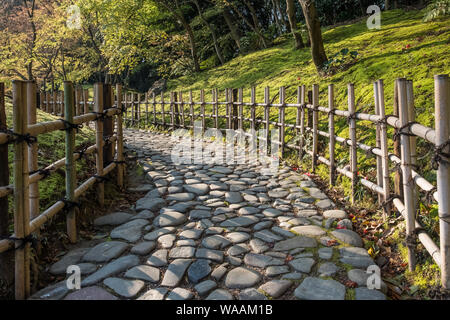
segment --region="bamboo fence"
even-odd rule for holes
[[[77,242],[76,213],[79,206],[78,198],[96,183],[98,202],[104,204],[104,181],[107,175],[117,168],[117,183],[122,189],[124,178],[122,114],[123,110],[121,103],[113,105],[114,98],[111,86],[100,83],[95,84],[94,102],[89,101],[88,91],[80,88],[74,89],[72,82],[64,82],[64,92],[39,92],[39,108],[62,118],[58,120],[36,123],[36,114],[37,102],[35,81],[13,81],[12,87],[13,95],[13,128],[8,131],[4,117],[4,86],[0,83],[0,147],[4,149],[9,144],[13,144],[14,156],[13,184],[8,186],[9,176],[4,176],[9,166],[7,156],[0,158],[1,183],[0,190],[0,199],[5,199],[9,196],[13,197],[14,211],[14,234],[0,239],[0,253],[14,250],[15,276],[15,299],[24,299],[30,296],[30,248],[40,228],[53,217],[62,212],[66,212],[67,234],[72,243]],[[65,147],[65,157],[40,170],[37,166],[38,146],[37,136],[57,130],[66,130]],[[43,212],[39,212],[39,183],[57,170],[65,167],[65,197],[52,205]],[[96,154],[96,175],[77,185],[75,161],[82,159],[84,154]],[[75,150],[75,137],[81,125],[92,121],[96,122],[96,144],[78,151]],[[7,219],[8,212],[7,208],[0,208],[3,221]],[[116,92],[121,95],[121,85],[116,85]],[[103,130],[104,122],[109,122],[107,130]],[[115,127],[112,119],[116,119]],[[95,111],[90,107],[95,105]]]
[[[279,104],[270,99],[269,87],[264,88],[264,103],[257,103],[255,97],[256,87],[250,89],[250,102],[243,102],[243,89],[227,89],[222,93],[226,101],[219,101],[220,91],[216,89],[211,90],[211,102],[205,102],[205,90],[200,90],[200,101],[193,101],[193,91],[189,90],[189,101],[183,101],[183,92],[171,92],[169,101],[165,100],[165,95],[163,91],[158,102],[155,93],[151,96],[125,92],[122,98],[126,111],[124,117],[124,125],[142,127],[159,126],[165,129],[193,129],[195,120],[202,121],[204,131],[207,125],[223,131],[227,129],[254,130],[264,128],[264,136],[258,138],[265,149],[269,148],[270,128],[279,128],[279,146],[283,157],[286,149],[297,152],[300,160],[309,155],[312,160],[312,171],[315,171],[319,162],[329,167],[330,185],[334,186],[338,173],[352,180],[351,202],[355,201],[357,189],[362,186],[377,194],[379,204],[385,219],[394,208],[402,215],[406,223],[406,243],[408,251],[409,269],[414,270],[416,262],[415,249],[418,239],[440,268],[442,286],[450,290],[450,162],[449,130],[450,126],[450,83],[448,75],[438,75],[434,77],[435,89],[435,129],[427,127],[416,122],[413,89],[413,83],[403,78],[397,79],[394,86],[394,106],[393,115],[386,115],[385,101],[383,80],[378,80],[373,84],[374,90],[375,114],[370,114],[356,111],[354,85],[349,83],[347,90],[348,102],[347,110],[338,109],[335,105],[333,84],[328,86],[328,106],[320,106],[319,101],[319,86],[315,84],[308,93],[305,85],[297,87],[297,103],[285,103],[285,87],[279,88]],[[421,192],[439,204],[440,248],[431,238],[416,219],[418,198]],[[417,172],[417,138],[422,139],[434,147],[433,158],[436,166],[437,185],[435,186]],[[376,158],[376,182],[371,181],[358,172],[358,149]],[[357,140],[357,125],[360,121],[371,123],[376,136],[376,146],[370,146]],[[345,118],[348,124],[348,139],[335,134],[335,121]],[[339,143],[341,147],[349,149],[348,166],[339,166],[343,159],[336,159],[336,147]],[[287,108],[296,110],[295,124],[285,120]],[[326,115],[327,130],[322,130],[319,121],[319,115]],[[397,167],[391,188],[390,163]],[[286,142],[288,130],[295,139]],[[274,121],[270,113],[278,112],[278,120]],[[389,129],[395,132],[393,141],[388,136]],[[324,154],[328,142],[328,159]],[[393,146],[394,153],[389,153],[389,145]],[[141,105],[146,106],[143,112]]]

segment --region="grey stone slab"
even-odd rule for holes
[[[69,291],[67,287],[66,279],[53,285],[44,288],[35,293],[28,298],[30,300],[59,300],[63,298]]]
[[[188,193],[184,192],[186,193],[181,193],[169,194],[166,199],[168,201],[177,201],[182,202],[194,200],[195,196],[193,193]]]
[[[193,293],[190,291],[186,289],[178,287],[172,290],[167,297],[166,300],[189,300],[193,297]]]
[[[125,277],[147,281],[155,283],[159,281],[160,279],[160,273],[159,269],[151,266],[145,265],[139,265],[141,266],[137,266],[130,269],[125,273]]]
[[[299,235],[307,236],[312,237],[318,237],[322,236],[326,234],[326,231],[319,227],[314,225],[309,225],[307,226],[297,226],[292,228],[291,231]]]
[[[211,212],[206,210],[192,210],[189,215],[189,219],[195,221],[207,218],[211,218],[212,216]]]
[[[196,252],[196,258],[203,259],[208,259],[219,263],[223,261],[223,252],[218,250],[207,249],[203,248],[198,248]]]
[[[210,293],[206,299],[207,300],[233,300],[233,296],[229,292],[224,289],[217,289]]]
[[[156,243],[153,241],[144,241],[140,243],[133,246],[131,250],[129,251],[133,254],[141,255],[145,255],[149,253],[156,247]]]
[[[225,248],[231,244],[232,242],[226,238],[221,235],[213,235],[207,237],[202,240],[202,245],[205,247],[209,249],[221,249]]]
[[[230,289],[242,289],[254,286],[261,281],[261,275],[257,271],[242,267],[237,267],[228,272],[225,279],[225,286]]]
[[[182,213],[174,211],[170,212],[166,212],[162,214],[161,214],[154,219],[153,224],[157,227],[177,226],[183,223],[187,220],[186,215]]]
[[[108,241],[99,244],[90,249],[83,257],[82,260],[88,262],[97,262],[95,263],[107,262],[119,256],[130,246],[126,243],[118,241]]]
[[[204,195],[208,193],[209,192],[209,188],[208,184],[203,183],[199,183],[197,184],[191,184],[185,185],[183,186],[186,192],[191,193],[198,195]]]
[[[154,211],[158,210],[163,207],[166,203],[164,199],[160,198],[149,198],[145,197],[140,199],[136,202],[136,209],[137,211],[146,210]]]
[[[365,287],[360,287],[362,288],[356,288],[355,291],[355,300],[386,300],[386,296],[381,292],[377,290],[373,289],[369,289]]]
[[[274,208],[268,208],[264,210],[261,213],[265,215],[263,216],[270,217],[275,217],[279,216],[283,214],[282,211],[279,210]]]
[[[173,227],[165,227],[153,231],[149,233],[144,236],[144,240],[148,240],[151,241],[155,240],[161,236],[161,235],[168,234],[175,231],[175,228]]]
[[[313,238],[302,236],[297,236],[286,240],[280,241],[275,244],[273,250],[276,251],[286,251],[297,248],[312,248],[317,247],[317,241]]]
[[[172,234],[166,234],[161,236],[160,236],[157,241],[161,246],[163,248],[171,248],[176,238],[176,236]]]
[[[231,232],[226,235],[226,238],[230,240],[233,244],[235,244],[247,241],[251,237],[250,234],[249,234],[245,232]]]
[[[191,259],[177,259],[170,263],[168,268],[165,273],[163,279],[161,283],[162,286],[174,287],[178,285],[192,261]]]
[[[297,271],[304,273],[308,273],[310,272],[312,267],[315,263],[315,260],[312,258],[305,257],[307,258],[300,258],[289,261],[289,265]]]
[[[270,243],[273,243],[285,239],[277,235],[266,229],[263,230],[255,232],[253,236],[262,240],[263,241]]]
[[[241,243],[242,244],[238,244],[234,245],[227,250],[227,254],[230,256],[237,256],[248,252],[250,249],[248,246],[248,245]]]
[[[331,232],[331,235],[335,237],[339,240],[350,245],[357,247],[362,247],[363,243],[361,237],[355,232],[351,230],[342,229],[338,229]]]
[[[266,255],[253,253],[247,253],[244,258],[244,262],[245,264],[250,266],[262,268],[266,268],[267,266],[276,265],[282,265],[284,264],[284,260],[283,260]]]
[[[320,276],[324,276],[328,277],[329,276],[333,276],[338,270],[339,269],[334,263],[330,262],[326,262],[324,263],[323,263],[319,266],[318,273]]]
[[[239,300],[267,300],[267,298],[265,295],[254,288],[249,288],[241,291],[240,290],[239,297],[238,295]]]
[[[137,295],[140,290],[144,287],[144,282],[140,280],[127,280],[119,278],[108,278],[103,281],[104,284],[113,290],[117,294],[126,298],[131,298]]]
[[[259,289],[263,291],[273,298],[277,298],[284,294],[288,289],[292,286],[293,282],[288,280],[274,280],[267,282],[260,286]]]
[[[319,258],[326,260],[328,260],[332,258],[333,254],[333,248],[331,247],[323,247],[325,248],[321,248],[318,250]]]
[[[251,225],[259,222],[259,218],[258,218],[254,216],[240,216],[242,217],[238,217],[230,219],[225,221],[220,224],[221,227],[247,227]]]
[[[341,210],[327,210],[323,212],[323,217],[326,218],[343,219],[347,218],[347,215],[345,211]]]
[[[289,270],[288,266],[284,265],[279,265],[281,266],[270,266],[266,268],[265,272],[266,276],[270,277],[274,277],[279,275],[284,274],[289,272]]]
[[[139,258],[134,255],[128,255],[117,259],[109,263],[89,276],[83,280],[81,284],[83,287],[92,285],[106,278],[118,273],[126,270],[139,264]]]
[[[269,248],[269,246],[263,241],[259,239],[253,239],[251,240],[250,240],[249,244],[253,252],[258,253],[262,253],[268,250]]]
[[[169,258],[191,258],[194,256],[196,248],[189,246],[182,246],[180,247],[176,247],[170,250],[169,254]]]
[[[87,252],[90,248],[79,248],[69,252],[65,255],[57,262],[52,265],[49,270],[50,273],[54,275],[59,275],[66,274],[66,271],[68,266],[77,264]]]
[[[157,251],[150,256],[146,263],[150,265],[151,266],[157,267],[161,267],[167,265],[167,260],[168,250],[164,249],[161,249]]]
[[[124,212],[115,212],[104,216],[102,216],[94,220],[94,225],[97,226],[111,225],[116,226],[114,225],[119,225],[126,222],[131,219],[134,215]]]
[[[149,290],[137,299],[138,300],[163,300],[169,289],[160,287],[158,288]]]
[[[202,229],[188,229],[190,230],[186,230],[180,233],[179,237],[181,238],[179,239],[198,239],[202,235],[203,231]]]
[[[298,298],[304,300],[344,300],[346,291],[345,286],[334,280],[326,280],[318,278],[311,277],[307,277],[296,289],[293,294]]]
[[[136,219],[119,226],[112,230],[110,235],[112,239],[121,239],[125,240],[129,242],[135,242],[141,238],[142,234],[142,228],[150,223],[146,220],[142,219]]]
[[[188,278],[191,283],[197,283],[204,278],[210,274],[211,270],[210,262],[208,260],[204,259],[199,259],[197,260],[191,264],[188,270]]]
[[[194,288],[198,293],[200,296],[204,296],[217,287],[217,283],[215,281],[211,280],[206,280],[202,282],[197,284]]]
[[[102,288],[97,286],[92,286],[90,287],[82,288],[82,289],[72,292],[65,297],[64,300],[114,300],[118,300],[118,298]]]

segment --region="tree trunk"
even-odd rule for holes
[[[195,5],[198,11],[199,15],[201,19],[208,28],[211,34],[216,53],[221,64],[222,66],[225,62],[225,60],[221,52],[220,46],[219,46],[214,28],[213,27],[206,19],[203,15],[200,6],[198,2],[198,0],[192,0]]]
[[[256,19],[257,24],[256,26],[250,23],[248,20],[236,6],[233,2],[228,2],[227,5],[230,5],[243,21],[248,25],[251,30],[257,34],[261,41],[264,49],[268,47],[267,40],[264,36],[259,29],[258,22],[256,16],[252,18]],[[253,9],[253,12],[255,12],[253,7],[249,4]],[[247,3],[249,2],[247,1],[243,0]]]
[[[236,26],[236,21],[232,19],[232,15],[231,14],[226,7],[223,11],[223,16],[225,21],[227,25],[230,30],[231,35],[236,44],[237,48],[240,50],[241,45],[240,40],[240,36],[238,28]]]
[[[14,279],[14,251],[8,251],[0,254],[0,284],[6,288],[4,293],[1,286],[0,288],[0,295],[12,295]],[[0,199],[0,238],[6,238],[10,236],[9,231],[9,221],[10,223],[8,208],[8,197],[4,197]],[[4,186],[9,184],[8,148],[8,144],[0,145],[0,186]],[[0,83],[0,130],[6,130],[6,118],[5,107],[4,92],[5,88],[3,83]]]
[[[255,10],[251,3],[247,0],[242,0],[249,9],[250,13],[251,14],[254,26],[254,31],[257,33],[261,40],[264,48],[266,48],[268,47],[267,40],[264,36],[261,29],[261,25],[258,18]]]
[[[325,62],[328,60],[325,52],[321,30],[320,23],[313,0],[299,0],[300,4],[302,8],[308,30],[311,46],[312,59],[319,73],[322,73],[322,69]]]
[[[390,0],[385,0],[385,10],[390,10],[391,9],[390,6]]]
[[[279,14],[275,0],[272,0],[273,12],[275,20],[275,23],[277,27],[279,34],[281,35],[283,32],[282,26],[279,19]]]
[[[304,48],[305,46],[302,39],[301,35],[297,29],[296,21],[295,10],[294,0],[286,0],[286,8],[288,19],[289,19],[290,29],[295,41],[295,48],[297,49]]]
[[[286,30],[286,32],[288,32],[290,28],[289,22],[286,19],[284,13],[281,8],[280,0],[274,0],[277,12],[279,13],[279,16]]]

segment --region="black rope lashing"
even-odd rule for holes
[[[450,146],[450,140],[447,140],[447,141],[440,145],[435,147],[434,151],[434,155],[432,159],[432,165],[433,169],[437,170],[439,167],[440,162],[446,161],[444,162],[450,163],[450,153],[443,152],[445,148]]]
[[[104,145],[104,147],[106,147],[112,144],[112,141],[110,140],[113,136],[114,135],[110,135],[103,137]]]
[[[433,187],[433,188],[427,191],[426,190],[425,197],[425,198],[428,203],[432,203],[434,200],[434,194],[437,190],[437,187]]]
[[[41,169],[40,169],[29,172],[29,175],[32,175],[37,173],[42,176],[43,176],[43,180],[44,179],[51,175],[51,170],[48,168],[43,168]]]
[[[95,175],[93,177],[100,182],[104,182],[109,180],[110,179],[105,176]]]
[[[68,212],[70,211],[74,208],[81,208],[81,203],[64,198],[59,201],[62,201],[64,204],[63,210],[66,212]]]
[[[80,129],[84,126],[81,124],[75,124],[68,121],[64,119],[58,119],[64,123],[64,128],[60,130],[67,131],[76,130],[77,134],[79,132],[79,128]]]
[[[86,157],[86,152],[88,148],[86,145],[84,148],[83,146],[83,148],[79,150],[74,152],[75,153],[79,155],[78,161],[79,160],[80,160],[84,157]]]
[[[21,242],[20,245],[16,246],[15,247],[5,251],[6,252],[14,250],[19,250],[24,248],[27,243],[31,243],[32,248],[33,247],[36,247],[37,241],[36,243],[37,239],[31,234],[22,238],[14,237],[13,236],[7,237],[0,237],[0,240],[2,240],[19,241]]]
[[[329,118],[330,115],[336,115],[335,111],[339,109],[336,108],[332,108],[332,110],[331,108],[327,114]]]
[[[391,203],[392,203],[394,199],[400,199],[400,197],[398,195],[392,194],[387,198],[389,199],[387,199],[380,204],[380,208],[381,206],[386,212],[387,210],[387,206]]]
[[[355,113],[351,113],[347,118],[347,124],[350,124],[350,120],[356,120],[357,118],[357,116],[358,112],[353,112]]]
[[[13,131],[9,129],[1,129],[0,132],[6,133],[8,135],[14,138],[8,140],[10,142],[18,143],[25,142],[30,146],[38,141],[37,137],[30,135],[29,133],[25,134],[20,134]]]
[[[405,132],[404,129],[406,129],[410,130],[410,128],[413,124],[417,124],[416,120],[408,123],[403,126],[402,126],[395,132],[393,136],[393,140],[396,141],[400,135],[412,136],[416,136],[415,135],[409,132]]]

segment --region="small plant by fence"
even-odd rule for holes
[[[420,241],[441,270],[441,281],[444,288],[450,289],[450,147],[449,143],[450,127],[450,83],[448,75],[438,75],[434,77],[435,87],[435,129],[416,123],[413,88],[413,83],[403,78],[397,79],[394,88],[394,115],[386,115],[384,85],[382,79],[373,83],[374,89],[375,115],[356,111],[354,86],[350,83],[347,89],[348,103],[347,110],[340,110],[335,104],[333,84],[328,86],[328,107],[319,106],[319,85],[313,85],[311,91],[307,91],[305,85],[297,88],[297,103],[285,103],[285,87],[279,89],[279,104],[270,99],[269,88],[264,88],[264,103],[256,103],[256,88],[251,88],[250,102],[243,102],[243,89],[225,89],[225,101],[219,101],[219,91],[215,89],[211,91],[212,101],[205,102],[205,90],[200,90],[200,101],[194,101],[192,91],[189,92],[189,101],[183,101],[183,92],[171,92],[169,101],[165,100],[165,93],[161,93],[159,102],[155,95],[128,93],[123,94],[123,102],[126,108],[125,123],[132,126],[161,126],[166,129],[193,128],[196,119],[201,119],[203,131],[207,126],[207,122],[217,129],[245,129],[256,130],[263,126],[266,137],[259,138],[269,148],[268,144],[271,126],[279,129],[279,145],[282,157],[287,149],[297,151],[300,160],[309,155],[312,160],[312,171],[315,171],[319,162],[329,167],[330,186],[335,185],[337,173],[351,179],[352,187],[352,202],[354,202],[357,188],[363,186],[378,195],[378,201],[383,210],[384,218],[388,216],[392,209],[396,209],[404,218],[406,223],[406,244],[408,251],[409,269],[414,271],[416,263],[415,255],[416,239]],[[440,246],[437,245],[416,220],[420,192],[438,203],[440,234]],[[436,171],[437,181],[436,187],[417,172],[417,138],[423,139],[435,147],[431,160]],[[358,149],[376,157],[376,183],[358,173]],[[372,124],[371,130],[376,130],[376,145],[371,146],[357,141],[357,121],[364,121]],[[338,166],[340,159],[336,159],[336,147],[338,143],[349,148],[349,166]],[[336,117],[347,119],[348,126],[348,139],[335,134]],[[328,131],[319,130],[319,114],[326,114]],[[296,118],[294,123],[286,121],[286,112],[288,108],[295,109]],[[390,175],[390,166],[392,162],[398,169],[392,183]],[[297,137],[293,142],[285,141],[289,129],[292,136]],[[328,140],[328,148],[319,144],[319,138]],[[278,115],[278,121],[272,121],[270,115],[275,111]],[[388,139],[388,128],[394,131],[393,140]],[[389,146],[393,144],[394,153],[389,153]],[[327,148],[328,158],[324,154]],[[307,136],[311,143],[307,143]]]
[[[14,154],[13,184],[8,186],[9,176],[1,174],[0,199],[5,199],[9,196],[13,196],[14,226],[14,233],[0,241],[0,254],[14,249],[15,277],[15,299],[24,299],[30,295],[30,247],[34,237],[42,226],[58,213],[66,212],[68,238],[73,244],[77,241],[76,218],[79,197],[96,183],[97,199],[100,205],[104,205],[104,182],[107,175],[117,168],[117,184],[123,188],[124,162],[123,153],[122,110],[121,104],[114,104],[115,98],[111,86],[99,83],[94,85],[94,102],[89,102],[87,90],[75,90],[72,82],[64,82],[64,93],[41,93],[39,97],[40,109],[62,117],[58,120],[36,123],[37,98],[35,81],[14,81],[12,85],[13,129],[7,129],[5,115],[4,85],[0,83],[0,147],[7,151],[7,144],[13,144]],[[65,158],[59,160],[42,169],[38,169],[38,136],[58,130],[65,130]],[[60,168],[65,168],[65,197],[51,206],[43,212],[39,212],[39,194],[38,183]],[[75,169],[75,162],[87,154],[96,154],[96,174],[78,185]],[[75,150],[75,136],[79,127],[90,122],[95,122],[96,144],[81,150]],[[0,157],[0,170],[3,174],[8,172],[8,157]],[[8,201],[4,201],[0,210],[0,214],[3,218],[8,215]],[[116,91],[117,96],[121,97],[121,86],[117,84]]]

